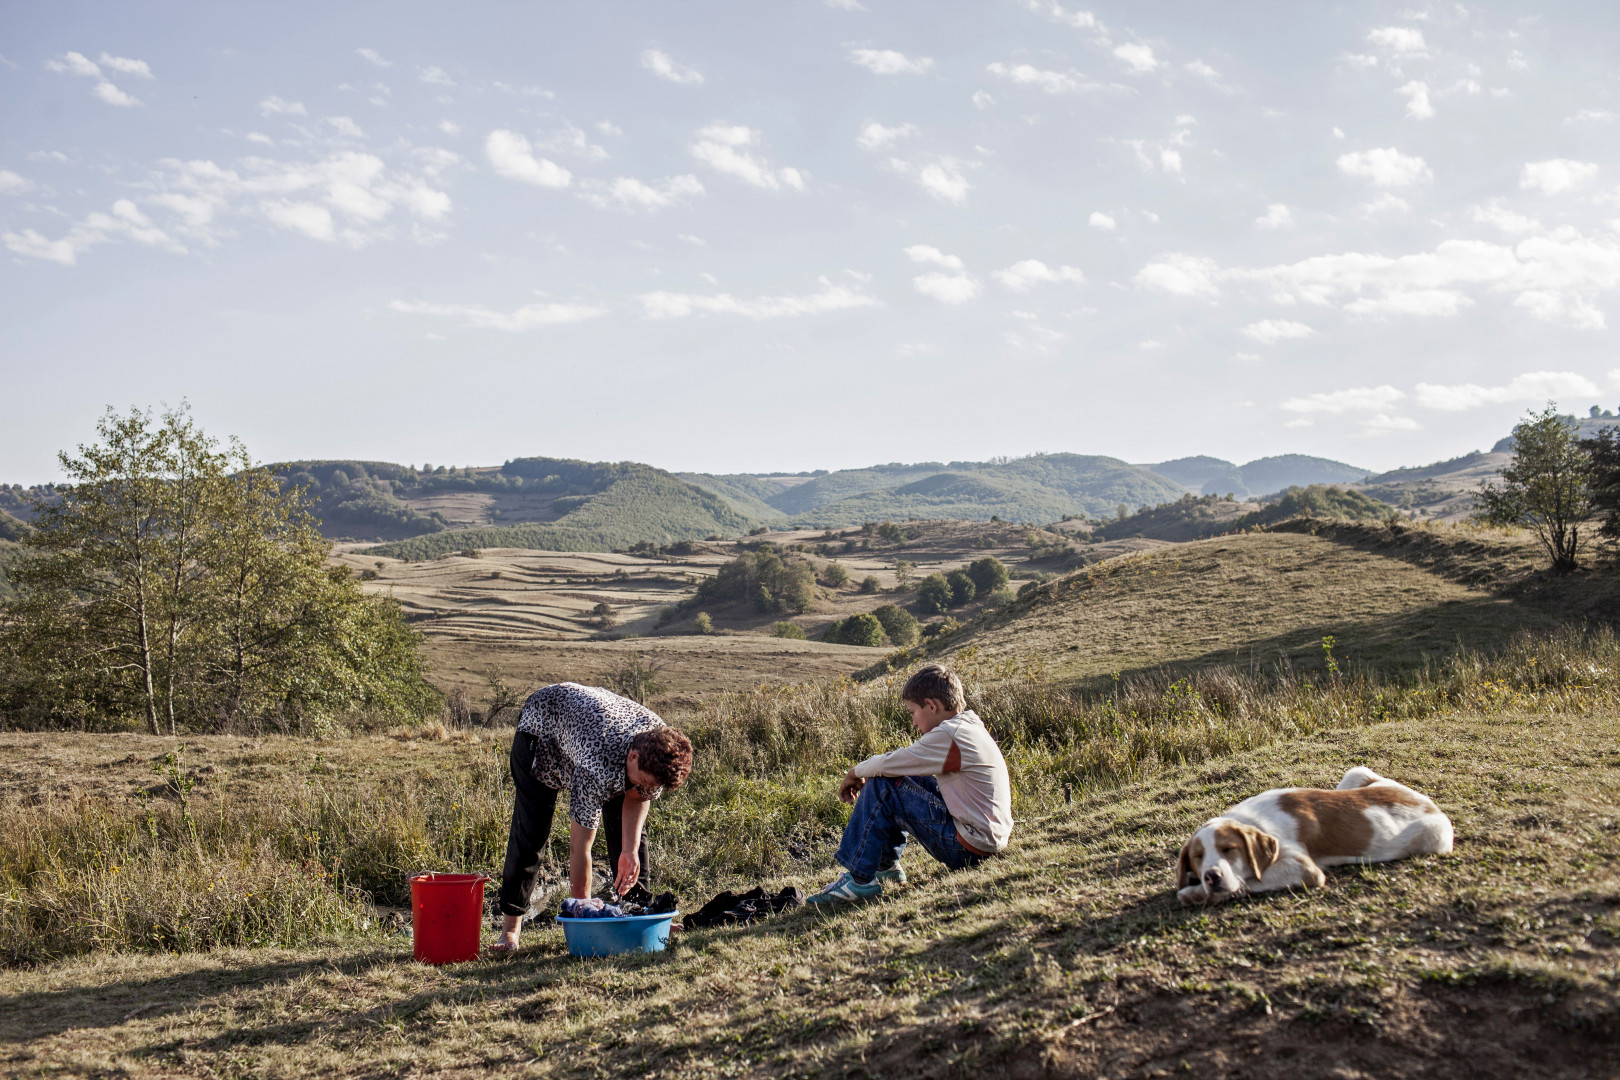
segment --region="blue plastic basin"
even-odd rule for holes
[[[562,925],[568,952],[578,957],[601,957],[636,951],[655,952],[664,950],[671,932],[671,924],[680,912],[662,914],[590,919],[557,917],[555,921]]]

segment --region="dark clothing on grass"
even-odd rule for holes
[[[510,766],[515,788],[514,806],[499,898],[501,914],[515,916],[527,913],[533,891],[541,873],[543,854],[548,842],[559,789],[543,783],[535,777],[536,736],[520,730],[515,733],[510,754]],[[600,819],[606,835],[610,873],[616,873],[622,846],[622,819],[624,796],[622,785],[619,794],[600,806]],[[648,856],[644,829],[638,854],[644,880],[648,875]],[[623,775],[624,767],[621,755],[618,771]]]

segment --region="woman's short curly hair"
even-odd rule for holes
[[[641,733],[631,741],[630,749],[637,753],[639,767],[656,778],[663,787],[673,790],[680,787],[691,771],[693,752],[691,742],[685,734],[677,729],[665,726]]]

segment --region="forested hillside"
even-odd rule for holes
[[[1207,456],[1182,458],[1143,467],[1196,493],[1209,495],[1232,494],[1242,498],[1275,494],[1288,488],[1322,484],[1357,483],[1368,475],[1368,470],[1329,459],[1296,454],[1288,454],[1257,459],[1242,465]]]

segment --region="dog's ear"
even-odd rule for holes
[[[1251,826],[1242,826],[1240,830],[1244,840],[1248,861],[1257,879],[1261,877],[1277,860],[1279,853],[1279,843],[1274,837]]]
[[[1190,839],[1181,849],[1175,887],[1179,889],[1198,883],[1198,878],[1192,864],[1192,860],[1190,850],[1192,842]]]

